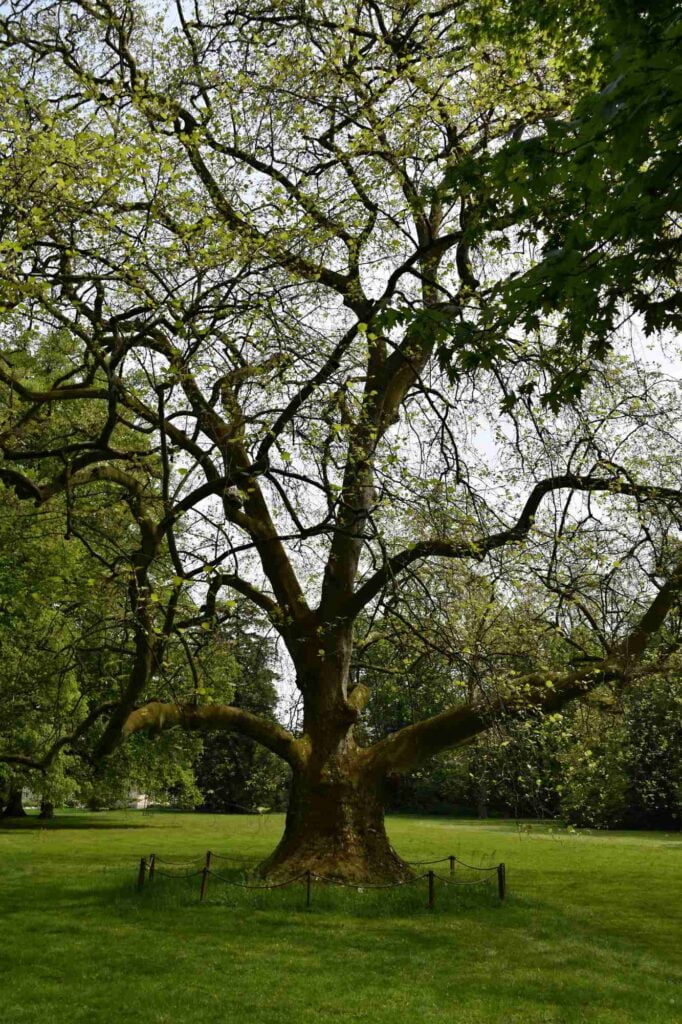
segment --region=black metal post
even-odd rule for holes
[[[428,908],[433,910],[435,903],[435,887],[434,882],[435,876],[433,870],[428,870]]]
[[[150,882],[154,880],[155,866],[155,853],[151,853],[149,860],[149,864],[148,873]]]
[[[504,863],[500,863],[497,868],[498,884],[498,892],[500,900],[504,900],[506,895],[506,871]]]
[[[454,877],[455,872],[455,868],[456,858],[454,855],[450,855],[449,859],[450,869],[450,877]]]
[[[201,872],[202,876],[200,895],[200,902],[203,902],[206,894],[211,861],[211,851],[207,851],[205,860],[205,864]]]
[[[139,866],[137,884],[139,890],[143,887],[145,880],[145,876],[147,868],[147,862],[145,857],[142,857]]]

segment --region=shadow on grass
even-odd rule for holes
[[[36,816],[31,816],[24,818],[14,818],[0,819],[0,834],[9,834],[20,831],[29,831],[48,830],[52,831],[67,830],[114,830],[143,829],[147,826],[145,822],[135,823],[113,823],[105,821],[101,821],[82,815],[65,815],[49,819],[41,819]]]

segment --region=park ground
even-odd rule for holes
[[[492,885],[449,887],[437,882],[435,909],[426,909],[426,882],[384,893],[314,887],[312,907],[306,909],[304,887],[252,894],[211,878],[205,903],[198,902],[200,878],[170,879],[160,875],[140,893],[133,885],[140,856],[154,852],[171,872],[200,863],[207,848],[247,863],[270,851],[282,829],[282,816],[246,817],[154,812],[81,813],[64,811],[48,824],[30,818],[16,827],[0,826],[0,1023],[7,1024],[310,1024],[320,1022],[397,1024],[674,1024],[682,1019],[682,835],[676,834],[572,832],[541,823],[481,822],[436,818],[395,817],[389,820],[390,840],[409,861],[455,855],[473,864],[506,863],[509,895],[501,904]],[[237,878],[230,861],[217,862],[228,878]],[[478,876],[458,868],[462,881]]]

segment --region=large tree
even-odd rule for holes
[[[658,578],[648,564],[675,531],[680,504],[679,465],[668,453],[678,428],[671,388],[613,364],[579,409],[554,418],[533,406],[496,437],[499,404],[520,388],[565,399],[562,382],[585,357],[580,337],[558,349],[550,328],[497,348],[458,334],[462,357],[454,367],[444,344],[500,271],[500,239],[518,213],[493,209],[479,183],[499,148],[565,114],[598,73],[598,58],[586,44],[596,7],[558,5],[555,23],[516,18],[506,3],[426,0],[333,2],[176,3],[164,17],[128,0],[28,0],[4,5],[0,20],[3,55],[1,201],[3,460],[0,477],[19,497],[43,504],[61,499],[71,520],[99,496],[118,495],[131,520],[126,542],[105,556],[108,572],[126,583],[132,642],[129,673],[93,744],[92,757],[103,758],[134,732],[172,728],[236,731],[264,745],[292,766],[292,789],[285,834],[262,872],[287,876],[304,868],[353,879],[404,877],[409,871],[387,843],[381,794],[385,778],[487,729],[497,710],[555,709],[601,683],[646,672],[646,646],[678,598],[682,567],[673,557]],[[582,662],[506,676],[493,696],[473,690],[461,700],[368,746],[359,745],[354,729],[371,694],[360,672],[351,677],[356,636],[392,607],[405,575],[440,559],[468,560],[481,571],[531,572],[546,582],[560,616],[583,616],[595,639]],[[234,705],[189,700],[155,700],[167,650],[229,608],[230,590],[252,602],[282,639],[304,707],[298,733]],[[599,603],[598,556],[620,580],[603,630],[593,608]],[[183,614],[188,593],[203,605],[196,615]],[[95,558],[104,543],[101,536],[86,536]]]

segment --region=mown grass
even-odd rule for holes
[[[679,834],[571,834],[538,825],[520,830],[515,824],[395,817],[388,824],[393,845],[409,860],[454,854],[474,864],[506,862],[510,896],[501,906],[492,887],[437,888],[435,911],[426,910],[426,883],[384,894],[314,888],[312,908],[306,910],[303,886],[269,893],[243,892],[211,879],[207,902],[198,903],[199,877],[180,882],[160,877],[140,894],[133,887],[138,858],[153,851],[172,864],[199,863],[207,848],[248,862],[268,853],[279,835],[283,819],[160,813],[125,812],[112,814],[63,814],[47,826],[33,818],[20,827],[0,827],[0,1021],[4,1024],[219,1024],[311,1024],[318,1021],[441,1024],[671,1024],[682,1019],[682,839]]]

